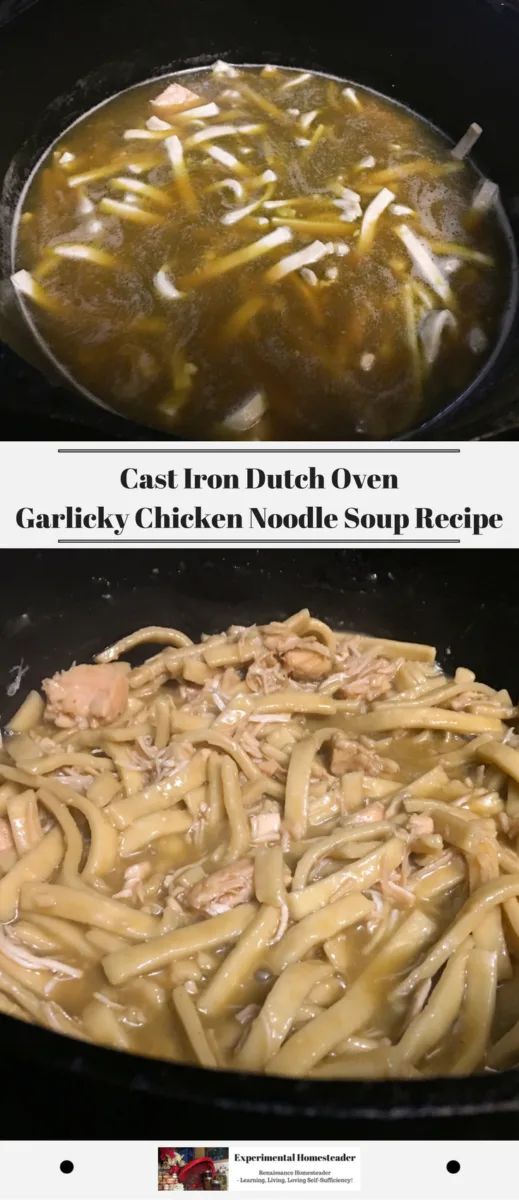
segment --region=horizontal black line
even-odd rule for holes
[[[223,453],[255,454],[260,453],[283,454],[295,452],[301,454],[306,452],[304,447],[298,446],[286,448],[271,448],[268,443],[262,443],[268,449],[246,448],[241,446],[222,448],[221,443],[215,443],[208,448],[197,446],[189,450],[184,446],[180,448],[147,448],[126,449],[118,448],[58,448],[58,453],[71,454],[182,454],[190,453],[203,454],[217,454],[219,450]],[[335,454],[340,453],[359,454],[460,454],[460,448],[415,448],[411,449],[395,448],[351,448],[341,449],[340,445],[336,447],[321,447],[309,449],[306,453],[316,453]]]
[[[283,544],[317,545],[328,544],[339,546],[345,544],[372,544],[389,543],[394,545],[403,543],[448,544],[460,544],[461,539],[423,539],[399,538],[397,543],[393,538],[366,539],[278,539],[269,545],[270,549]],[[142,539],[114,538],[58,539],[58,544],[88,544],[92,543],[127,544],[168,544],[181,545],[187,548],[191,545],[200,544],[220,544],[223,539],[165,539],[159,538]],[[266,539],[232,539],[229,545],[263,545]]]

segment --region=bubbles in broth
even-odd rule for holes
[[[149,81],[115,96],[70,127],[40,161],[23,195],[15,230],[15,286],[38,337],[77,384],[118,412],[174,434],[202,438],[247,438],[390,437],[444,406],[474,381],[498,342],[510,293],[510,254],[497,191],[466,159],[481,131],[474,125],[456,147],[427,123],[389,99],[318,73],[275,67],[232,67],[222,64]]]

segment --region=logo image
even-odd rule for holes
[[[229,1149],[222,1147],[161,1147],[158,1151],[158,1191],[228,1191]]]

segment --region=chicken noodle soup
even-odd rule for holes
[[[498,1069],[519,1064],[519,738],[512,731],[517,712],[507,692],[492,689],[463,667],[447,678],[436,661],[433,647],[335,631],[304,609],[287,620],[205,636],[196,644],[176,629],[145,627],[102,652],[93,664],[73,665],[28,695],[6,730],[0,766],[0,1010],[74,1037],[144,1054],[211,1067],[320,1078],[418,1077]],[[125,657],[136,647],[156,643],[164,648],[136,667]]]
[[[422,119],[383,96],[320,74],[275,67],[236,68],[222,64],[150,81],[115,96],[69,128],[39,162],[22,196],[14,231],[14,286],[38,337],[80,387],[121,413],[176,434],[210,438],[389,437],[452,400],[472,383],[498,343],[511,293],[510,251],[496,184],[483,180],[467,158],[481,131],[475,123],[456,146]]]

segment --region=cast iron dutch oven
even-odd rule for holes
[[[235,0],[148,0],[90,0],[86,3],[53,0],[0,0],[0,179],[7,173],[2,202],[1,274],[10,275],[9,235],[14,207],[23,184],[44,148],[77,117],[115,92],[159,73],[211,62],[218,57],[237,62],[276,62],[324,71],[361,82],[405,103],[457,140],[472,121],[478,121],[485,131],[476,155],[480,170],[498,183],[516,246],[519,238],[519,159],[516,148],[519,101],[519,0],[436,0],[432,3],[399,0],[263,0],[255,6]],[[489,420],[519,397],[519,323],[515,319],[502,346],[475,384],[442,411],[406,432],[403,437],[456,436],[452,431],[477,413]],[[57,408],[108,437],[142,438],[143,428],[99,408],[84,397],[49,384],[40,373],[33,374],[10,349],[0,347],[0,378],[12,412],[31,396],[31,411],[52,416]],[[337,440],[345,433],[337,427]]]
[[[39,686],[41,679],[74,660],[85,661],[120,635],[149,623],[172,624],[194,636],[242,623],[285,617],[304,605],[333,626],[436,644],[443,665],[469,665],[484,681],[518,695],[517,646],[519,634],[519,611],[511,587],[515,552],[433,551],[298,551],[266,550],[229,552],[125,551],[7,551],[0,555],[3,586],[0,596],[0,719],[5,723],[20,701],[6,696],[11,668],[22,660],[28,669],[23,678],[23,691]],[[173,1126],[205,1128],[210,1137],[313,1137],[395,1135],[430,1137],[448,1117],[449,1137],[464,1124],[468,1136],[506,1136],[507,1122],[516,1122],[519,1111],[519,1073],[511,1071],[480,1077],[398,1082],[343,1082],[300,1081],[218,1072],[131,1056],[79,1042],[0,1016],[0,1058],[4,1080],[12,1081],[3,1114],[3,1136],[155,1137]],[[16,1079],[22,1082],[17,1108]]]

